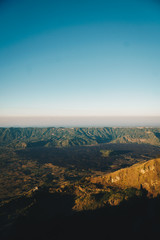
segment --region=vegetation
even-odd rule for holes
[[[86,146],[67,148],[56,148],[34,147],[23,149],[14,149],[6,147],[0,148],[0,167],[1,171],[0,178],[0,199],[8,199],[8,198],[21,195],[37,186],[50,185],[56,188],[62,185],[66,185],[74,182],[86,177],[103,175],[123,168],[131,166],[136,163],[140,163],[147,160],[157,157],[159,153],[159,147],[150,145],[124,144],[104,144],[106,145]],[[102,157],[102,150],[107,151],[112,149],[112,153],[107,157]]]
[[[112,152],[112,150],[103,150],[99,151],[101,152],[103,157],[109,157]]]
[[[26,239],[28,239],[32,231],[34,234],[33,239],[52,239],[52,234],[49,228],[53,229],[56,239],[64,239],[64,235],[60,235],[62,225],[69,227],[71,223],[77,229],[75,224],[80,222],[85,230],[84,221],[92,221],[91,225],[87,222],[86,226],[90,225],[91,230],[93,226],[103,232],[99,222],[106,228],[100,219],[104,219],[108,226],[107,230],[110,235],[112,223],[120,232],[123,225],[118,226],[123,214],[125,223],[133,233],[133,229],[126,220],[131,218],[132,225],[135,226],[139,215],[143,222],[143,215],[140,210],[147,211],[148,205],[154,206],[152,197],[154,197],[159,210],[160,207],[158,203],[160,191],[160,161],[157,156],[160,154],[160,129],[146,128],[38,128],[0,128],[0,168],[1,172],[0,179],[0,235],[1,239],[24,239],[23,231],[27,231]],[[70,237],[72,233],[67,234],[68,229],[65,227],[66,236]],[[131,210],[137,207],[136,214]],[[155,224],[160,223],[156,214],[157,218]],[[117,220],[114,224],[114,216]],[[137,230],[140,235],[141,231]]]
[[[17,148],[36,147],[40,147],[44,146],[47,147],[51,147],[55,146],[62,147],[76,146],[89,145],[104,143],[134,143],[143,144],[143,143],[155,145],[160,145],[160,128],[0,128],[0,146],[9,146]]]
[[[109,173],[102,176],[94,177],[90,180],[94,183],[99,183],[104,185],[117,186],[122,188],[133,187],[139,189],[142,187],[146,189],[150,193],[154,195],[160,194],[160,158],[157,158],[143,163],[139,163],[135,164],[132,166],[127,168],[121,169],[112,173]]]
[[[136,189],[127,189],[126,191],[118,190],[112,194],[98,194],[97,196],[93,196],[94,200],[96,198],[98,209],[94,204],[92,210],[87,210],[87,209],[75,212],[73,208],[74,202],[74,195],[67,193],[69,192],[56,193],[50,193],[47,189],[43,188],[27,196],[27,195],[4,204],[1,208],[1,213],[0,217],[2,230],[1,233],[1,239],[21,239],[23,235],[23,239],[64,239],[66,238],[75,239],[75,234],[84,239],[100,238],[115,239],[123,237],[123,239],[128,239],[128,235],[132,239],[146,239],[151,238],[155,239],[159,230],[160,219],[159,215],[160,205],[160,201],[159,197],[152,199],[147,198],[146,193],[142,188],[138,193]],[[126,200],[119,202],[119,205],[100,207],[99,203],[105,201],[109,197],[111,202],[124,198],[129,195],[130,197]],[[9,223],[12,228],[10,228],[5,224]],[[10,230],[5,232],[6,228]]]

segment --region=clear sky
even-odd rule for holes
[[[115,116],[160,116],[160,1],[156,0],[22,0],[0,0],[0,116]]]

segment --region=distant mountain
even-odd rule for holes
[[[61,147],[65,147],[87,145],[94,145],[102,143],[134,143],[141,144],[146,143],[144,144],[160,145],[160,128],[109,128],[104,128],[0,128],[0,146],[5,146],[17,148],[40,147],[42,146],[47,147],[54,147],[52,146]]]

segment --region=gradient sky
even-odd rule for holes
[[[88,116],[92,115],[99,116],[138,116],[160,116],[160,4],[159,0],[22,0],[0,0],[0,116]]]

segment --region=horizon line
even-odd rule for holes
[[[9,116],[5,115],[7,116],[0,116],[0,118],[40,118],[38,117],[43,118],[47,118],[45,117],[49,118],[48,117],[52,118],[56,117],[54,118],[59,118],[68,117],[66,118],[73,117],[77,118],[82,117],[160,117],[160,115],[97,115],[99,116],[95,115],[45,115],[47,116],[39,115],[31,115],[27,116],[29,115],[23,116],[24,115],[17,116],[7,115]]]

